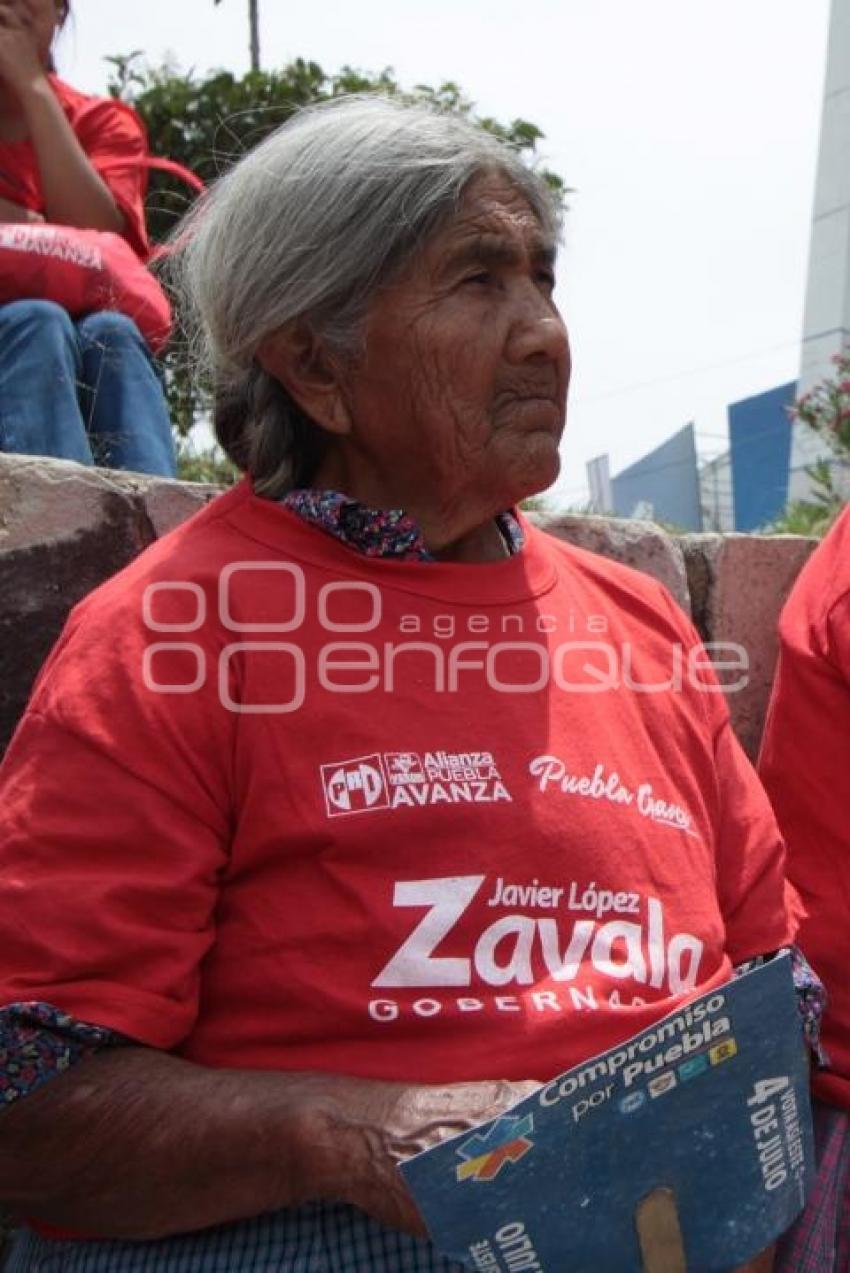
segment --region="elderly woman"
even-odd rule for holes
[[[198,319],[216,395],[219,439],[248,476],[77,606],[41,677],[6,761],[2,793],[0,999],[7,1063],[0,1143],[0,1196],[28,1220],[11,1268],[124,1269],[449,1270],[427,1240],[396,1163],[422,1146],[492,1115],[542,1081],[657,1020],[691,994],[723,984],[738,962],[793,941],[783,899],[782,843],[686,620],[655,581],[546,537],[523,520],[516,504],[555,479],[570,363],[566,332],[553,298],[558,215],[545,185],[504,145],[460,119],[382,100],[350,100],[303,112],[225,177],[180,237],[181,271]]]

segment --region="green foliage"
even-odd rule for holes
[[[798,500],[789,502],[781,516],[769,527],[766,533],[779,535],[784,534],[818,538],[822,538],[830,528],[837,514],[827,512],[811,501]]]
[[[472,119],[519,150],[533,155],[543,134],[535,125],[519,118],[508,124],[476,116],[473,105],[457,85],[447,81],[436,88],[421,84],[406,92],[396,81],[390,67],[374,75],[345,65],[336,75],[328,75],[317,63],[298,58],[278,70],[253,71],[240,77],[221,69],[202,77],[171,64],[148,66],[139,50],[111,57],[110,94],[132,103],[148,129],[151,153],[183,164],[209,184],[301,107],[347,93],[381,93],[407,100],[423,101]],[[187,436],[197,421],[209,412],[209,404],[192,381],[178,343],[164,357],[166,391],[175,429],[180,437]],[[169,176],[155,171],[151,176],[147,205],[148,225],[155,244],[165,240],[193,199],[190,189]],[[541,174],[562,202],[568,190],[557,173],[540,168]]]
[[[446,82],[437,88],[420,84],[407,92],[395,81],[391,67],[373,75],[345,65],[336,75],[327,75],[317,63],[298,58],[278,70],[251,72],[241,77],[220,69],[203,78],[168,63],[156,68],[145,65],[138,50],[128,55],[111,57],[110,94],[130,101],[147,125],[152,153],[177,160],[209,183],[279,126],[298,108],[344,94],[379,93],[410,101],[422,101],[471,119],[518,150],[533,153],[543,134],[538,127],[520,118],[504,125],[493,119],[475,116],[474,105],[454,83]],[[189,198],[185,187],[175,188],[174,179],[157,173],[152,176],[148,213],[152,240],[160,243],[174,226]],[[541,174],[561,200],[567,191],[558,174],[542,168]]]
[[[781,534],[796,534],[821,538],[826,534],[844,506],[845,500],[836,489],[834,484],[833,467],[828,461],[821,459],[806,470],[813,483],[812,499],[796,500],[789,503],[779,518],[768,528],[770,533]]]
[[[198,447],[192,437],[181,437],[176,437],[177,465],[177,475],[180,480],[210,484],[220,487],[232,486],[239,478],[239,472],[218,446]]]
[[[806,469],[813,486],[811,499],[790,502],[781,516],[769,529],[772,533],[791,533],[820,537],[824,536],[846,503],[846,498],[835,484],[835,470],[850,466],[850,356],[840,355],[833,359],[836,371],[799,398],[790,411],[793,425],[810,428],[827,444],[835,457],[835,462],[822,459]]]

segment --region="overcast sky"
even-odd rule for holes
[[[724,448],[725,404],[796,377],[825,62],[829,0],[346,0],[260,0],[263,63],[269,67],[300,55],[333,72],[346,63],[372,72],[390,65],[403,85],[455,79],[484,112],[506,120],[522,115],[544,130],[543,157],[573,188],[557,296],[570,328],[575,364],[558,502],[579,502],[585,494],[585,460],[608,450],[614,473],[692,419],[704,457]],[[143,48],[153,62],[171,54],[185,67],[248,69],[248,0],[144,0],[74,0],[75,21],[60,47],[59,71],[82,90],[103,91],[107,76],[106,55]]]

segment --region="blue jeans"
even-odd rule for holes
[[[162,387],[147,347],[135,323],[121,313],[106,311],[93,313],[75,322],[61,306],[42,300],[20,300],[0,307],[0,451],[49,456],[163,476],[175,476],[176,466],[171,426]]]

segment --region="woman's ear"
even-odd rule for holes
[[[331,433],[341,435],[350,432],[352,422],[343,392],[341,370],[337,359],[333,358],[311,330],[305,324],[296,324],[280,330],[264,338],[260,344],[256,356],[263,369],[281,383],[304,413],[319,426]]]

